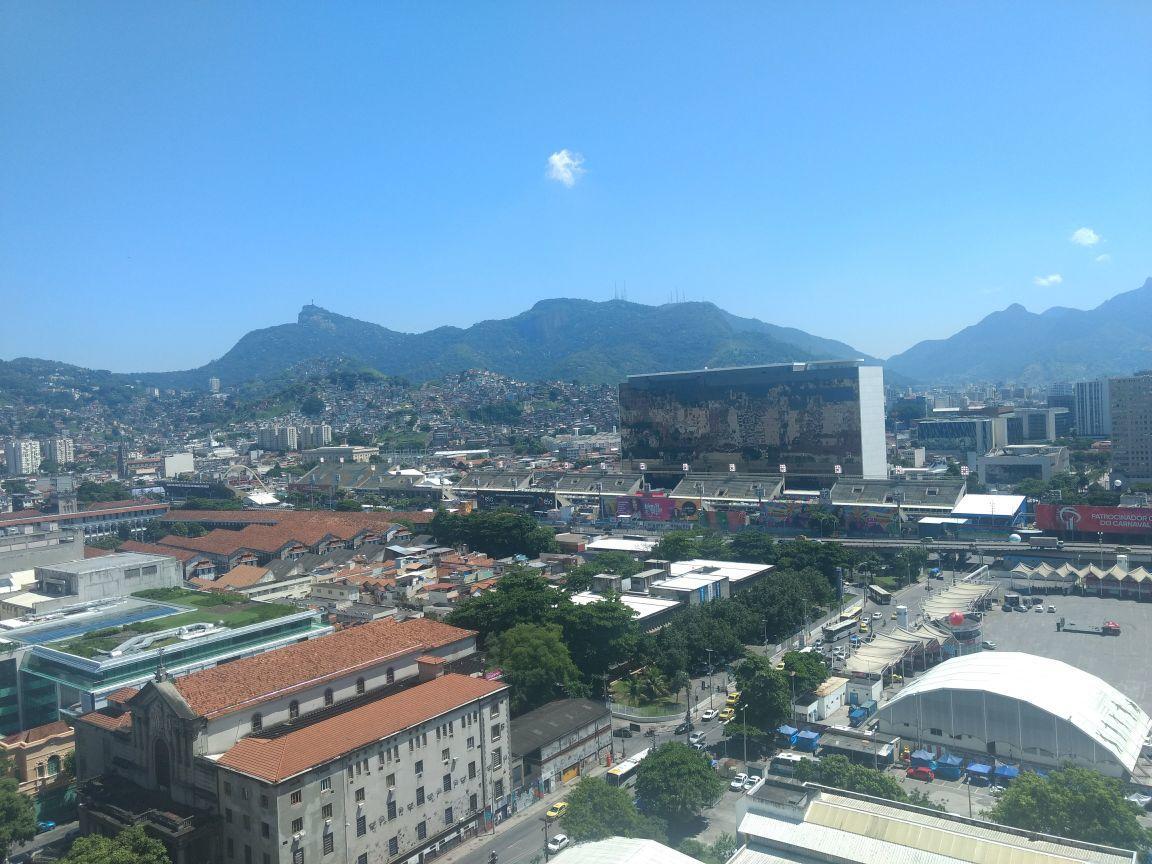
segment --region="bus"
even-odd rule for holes
[[[878,605],[889,605],[892,601],[892,594],[881,586],[873,584],[868,587],[868,598]]]
[[[850,635],[856,631],[859,625],[855,618],[836,622],[829,622],[824,625],[822,630],[824,641],[829,644],[833,643]]]
[[[796,770],[800,763],[806,759],[818,760],[813,757],[807,756],[792,752],[781,752],[772,758],[768,770],[772,773],[787,777],[791,777],[795,775]]]
[[[646,749],[628,758],[611,768],[607,773],[607,781],[610,786],[619,787],[625,787],[634,782],[638,767],[650,752]]]

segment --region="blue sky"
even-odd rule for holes
[[[881,357],[954,331],[1007,304],[1092,306],[1152,276],[1152,3],[1123,3],[376,3],[59,3],[32,0],[7,6],[0,34],[0,357],[41,356],[121,371],[188,368],[219,355],[249,329],[290,321],[307,301],[408,332],[512,315],[549,296],[607,299],[625,285],[629,300],[709,299],[733,312],[838,338]]]

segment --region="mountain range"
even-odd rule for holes
[[[1135,371],[1152,368],[1152,278],[1141,287],[1115,296],[1090,311],[1055,306],[1042,313],[1033,313],[1016,303],[945,339],[923,341],[884,362],[886,369],[922,383],[1005,382],[1040,384],[1130,374]]]
[[[650,306],[618,300],[599,302],[571,299],[542,300],[525,312],[508,319],[483,321],[467,328],[443,327],[419,334],[403,333],[307,304],[294,322],[248,332],[223,356],[198,369],[181,372],[140,374],[132,377],[157,386],[205,386],[209,377],[219,377],[225,386],[276,375],[307,361],[344,359],[417,382],[470,368],[481,368],[528,380],[577,380],[588,383],[616,383],[630,373],[729,365],[865,357],[851,346],[800,331],[730,314],[711,303],[697,302]]]

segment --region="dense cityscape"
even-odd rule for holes
[[[559,4],[86,4],[53,0],[8,7],[0,33],[0,202],[0,788],[0,862],[82,864],[1136,864],[1152,860],[1152,247],[1149,162],[1152,11],[1138,4],[904,6]]]

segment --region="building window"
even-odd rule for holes
[[[326,832],[323,836],[322,854],[327,855],[332,854],[334,850],[334,836],[332,832]]]
[[[453,807],[446,807],[444,813],[444,821],[446,826],[451,825],[454,821]]]
[[[331,776],[328,776],[321,779],[320,788],[322,792],[331,792],[332,788],[332,783]]]
[[[937,737],[941,737],[943,734],[942,729],[936,728],[930,728],[930,734]]]
[[[450,792],[452,787],[452,781],[451,774],[444,774],[442,780],[442,790],[445,792]]]
[[[223,783],[224,794],[226,798],[232,798],[232,787],[230,782],[226,781]]]
[[[468,737],[466,743],[467,749],[474,749],[475,745],[475,737]]]
[[[416,775],[422,775],[423,771],[423,760],[416,760],[414,768]]]
[[[446,763],[450,760],[450,750],[446,748],[442,750],[442,761]]]
[[[362,814],[357,817],[356,824],[356,828],[357,836],[365,836],[367,829],[367,820],[365,815]]]
[[[258,732],[262,730],[262,715],[259,713],[254,713],[251,718],[251,732]]]
[[[360,787],[355,792],[355,801],[359,803],[365,801],[365,787]]]
[[[230,859],[235,857],[234,842],[233,838],[229,837],[226,841],[226,845],[227,855]]]
[[[387,802],[386,812],[388,821],[396,818],[397,814],[397,809],[395,801],[393,800]]]
[[[398,840],[398,836],[392,836],[388,842],[388,852],[389,856],[393,856],[397,855],[399,851]]]
[[[299,717],[299,705],[298,701],[294,700],[290,702],[289,709],[289,719],[295,719]]]
[[[270,824],[266,822],[261,822],[261,836],[264,838],[270,838]]]
[[[357,864],[368,864],[368,857],[367,853],[361,853],[357,859]]]
[[[425,795],[424,786],[419,786],[416,791],[416,803],[418,806],[424,804],[425,799]]]
[[[331,803],[323,805],[322,810],[322,818],[327,819],[331,819],[333,815],[333,805]]]
[[[50,777],[56,775],[60,772],[61,762],[59,755],[51,755],[47,761],[47,772]]]
[[[497,779],[494,783],[494,794],[497,798],[504,796],[504,784],[502,779]]]
[[[298,789],[291,792],[290,803],[293,805],[300,805],[302,802],[302,790]]]
[[[251,820],[250,815],[245,813],[246,814],[242,814],[242,821],[243,827],[245,831],[251,831]]]
[[[245,864],[253,864],[253,859],[252,850],[251,846],[246,844],[244,847],[244,860]]]
[[[324,702],[325,706],[329,706],[333,705],[334,701],[334,696],[332,688],[327,688],[324,693]]]
[[[231,808],[225,808],[225,819],[226,823],[231,824],[233,821],[233,812]]]
[[[264,809],[268,809],[269,805],[269,799],[267,795],[261,793],[260,800],[260,806]]]
[[[365,682],[363,678],[358,678],[356,682],[356,694],[364,694],[366,689]]]
[[[417,826],[417,834],[418,840],[422,840],[426,839],[427,834],[426,821],[422,820]]]
[[[492,765],[494,769],[500,768],[502,764],[502,755],[501,748],[494,748],[492,754]]]
[[[472,793],[469,797],[469,812],[476,812],[478,805],[478,797],[476,793]]]
[[[386,776],[386,786],[390,788],[395,787],[396,783],[396,775],[393,773],[391,773]]]
[[[501,725],[498,723],[491,725],[491,741],[496,742],[500,740],[500,735]]]
[[[468,773],[469,779],[475,779],[477,773],[476,770],[476,762],[472,760],[469,764]]]
[[[303,829],[303,817],[297,818],[292,820],[291,827],[292,833],[300,833]]]

